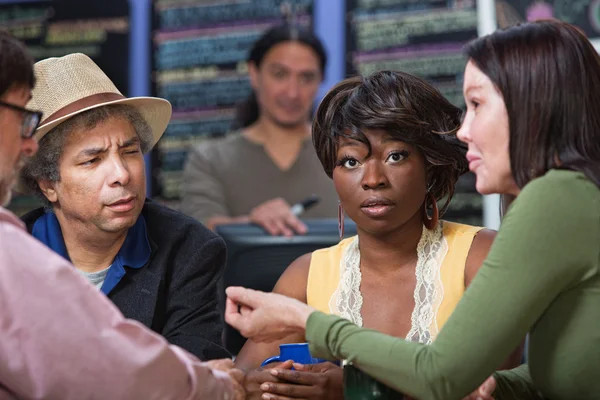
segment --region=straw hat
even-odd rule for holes
[[[43,111],[43,118],[34,136],[38,141],[51,130],[61,123],[76,115],[88,110],[108,105],[121,104],[135,107],[141,114],[151,128],[153,140],[148,149],[152,148],[163,134],[171,117],[171,104],[165,99],[150,97],[141,97],[127,98],[122,95],[112,82],[98,66],[87,56],[80,53],[76,53],[58,58],[49,58],[36,63],[34,67],[36,82],[28,108]]]

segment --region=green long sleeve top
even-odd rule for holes
[[[530,331],[529,362],[525,367],[496,374],[498,385],[495,395],[497,400],[549,398],[553,400],[600,399],[600,189],[579,172],[553,170],[526,185],[511,206],[485,262],[433,344],[429,346],[410,342],[356,326],[342,318],[315,312],[308,318],[306,337],[315,356],[349,360],[362,370],[401,392],[423,400],[441,399],[446,400],[459,399],[477,388]]]

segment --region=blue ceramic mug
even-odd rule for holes
[[[276,356],[268,358],[262,362],[261,367],[273,362],[284,362],[292,359],[295,363],[304,364],[313,364],[327,362],[328,360],[313,357],[310,353],[308,343],[293,343],[291,344],[282,344],[279,346],[280,350],[280,354]]]

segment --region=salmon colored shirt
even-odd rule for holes
[[[29,235],[20,220],[6,209],[0,207],[0,400],[20,398],[33,399],[113,399],[233,399],[233,388],[227,374],[211,369],[180,348],[168,344],[166,340],[135,321],[125,319],[115,306],[76,272],[73,266]]]

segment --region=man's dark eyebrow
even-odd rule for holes
[[[91,147],[93,148],[88,148],[81,151],[77,156],[85,158],[89,157],[93,157],[106,152],[109,148],[99,147]],[[119,149],[130,147],[140,144],[140,139],[136,136],[124,142],[123,144],[119,145]]]
[[[140,144],[140,139],[136,136],[124,142],[123,144],[119,145],[119,148],[125,148]]]
[[[268,67],[272,69],[280,69],[289,70],[289,68],[285,65],[275,61],[269,64]]]
[[[79,151],[78,157],[84,158],[97,156],[99,154],[107,152],[107,148],[95,147],[92,148],[89,148],[85,149],[80,152]]]

